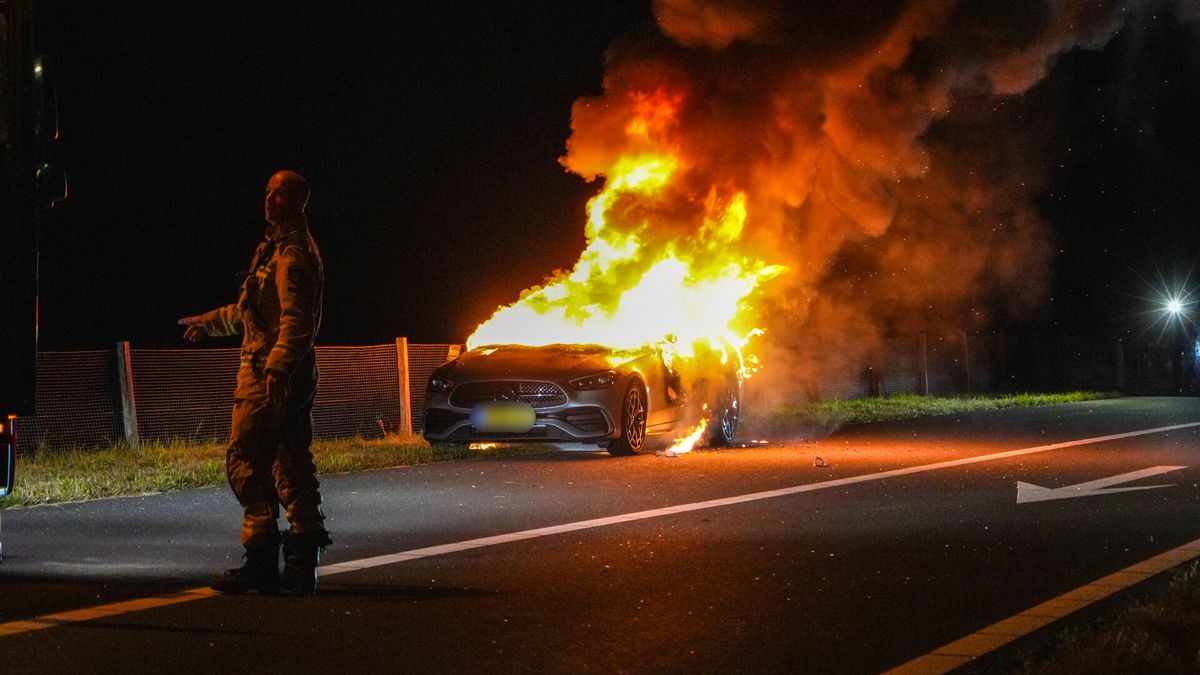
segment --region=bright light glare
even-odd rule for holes
[[[1181,301],[1177,299],[1171,299],[1167,304],[1167,309],[1169,313],[1175,314],[1179,314],[1183,309]]]

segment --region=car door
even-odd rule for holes
[[[648,362],[643,370],[649,392],[648,400],[647,431],[653,433],[672,430],[679,421],[683,404],[685,399],[680,376],[677,370],[668,365],[660,350],[646,358]]]

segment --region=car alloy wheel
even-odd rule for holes
[[[712,430],[709,439],[711,445],[724,447],[732,444],[736,437],[739,413],[739,403],[737,393],[734,389],[727,389],[716,403],[713,417],[710,423]]]
[[[624,416],[626,420],[624,431],[628,439],[628,443],[633,450],[639,450],[645,442],[646,418],[646,405],[640,388],[635,386],[630,388],[625,397]]]
[[[622,399],[621,429],[622,433],[621,437],[610,442],[608,449],[609,453],[615,456],[635,455],[643,446],[646,436],[647,409],[644,391],[637,382],[633,382],[627,388]]]

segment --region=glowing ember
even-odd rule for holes
[[[470,450],[489,450],[498,447],[499,443],[472,443],[468,446]]]
[[[466,341],[469,347],[503,344],[597,344],[621,350],[668,343],[674,356],[687,360],[700,351],[734,355],[748,375],[742,350],[755,332],[749,297],[762,282],[786,270],[748,255],[739,244],[748,215],[745,192],[713,186],[696,196],[683,183],[686,169],[674,152],[669,137],[681,99],[659,92],[652,95],[635,94],[625,132],[628,149],[608,167],[605,188],[588,203],[587,246],[572,270],[560,272],[540,286],[526,290],[514,304],[501,308]],[[695,223],[657,223],[655,216],[680,201],[681,190],[695,202]]]

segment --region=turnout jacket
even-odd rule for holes
[[[266,238],[258,245],[241,288],[237,303],[220,307],[202,315],[203,327],[210,336],[243,334],[243,338],[235,399],[266,401],[265,374],[271,370],[293,384],[293,389],[316,385],[316,372],[313,345],[321,324],[324,271],[319,249],[305,226],[281,237],[274,227],[268,229]]]

